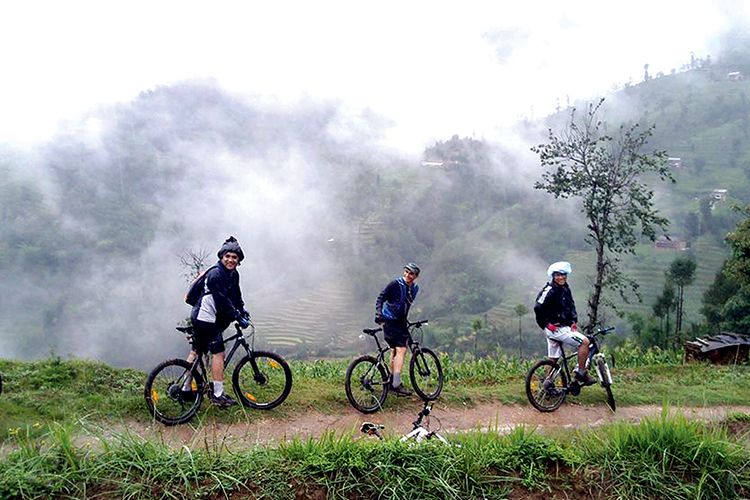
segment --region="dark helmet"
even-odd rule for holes
[[[241,262],[244,258],[244,254],[238,242],[234,236],[230,236],[223,244],[217,254],[219,259],[221,259],[225,253],[230,252],[237,253],[239,262]]]
[[[404,266],[404,269],[413,272],[417,277],[420,273],[420,269],[416,263],[410,262]]]

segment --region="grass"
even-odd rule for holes
[[[0,498],[39,499],[43,498],[152,499],[183,498],[260,498],[445,499],[483,498],[487,499],[522,498],[534,492],[546,497],[583,491],[586,498],[743,499],[750,491],[750,451],[743,443],[732,438],[719,426],[708,428],[704,424],[668,414],[666,408],[661,417],[644,421],[637,425],[617,424],[601,427],[595,431],[573,431],[553,437],[541,435],[521,426],[505,436],[494,432],[474,432],[452,438],[450,447],[431,441],[414,446],[394,439],[380,441],[343,434],[328,434],[319,439],[295,440],[275,448],[228,449],[220,444],[192,444],[176,449],[126,433],[107,437],[98,436],[100,447],[77,447],[72,444],[72,429],[56,423],[46,426],[42,435],[36,438],[21,433],[13,437],[14,449],[0,461]]]
[[[47,425],[53,423],[69,424],[78,420],[119,423],[129,421],[150,422],[143,399],[143,389],[146,373],[130,369],[118,369],[99,363],[80,360],[63,361],[57,358],[29,362],[0,361],[0,371],[4,379],[3,393],[0,397],[0,444],[21,431],[37,437]],[[669,404],[687,406],[726,405],[750,405],[750,396],[746,389],[750,384],[750,365],[722,366],[698,363],[682,364],[678,353],[658,350],[642,351],[628,345],[613,350],[616,361],[613,374],[615,380],[614,393],[618,406],[649,404],[656,405]],[[194,421],[198,425],[214,422],[248,422],[268,418],[285,419],[311,412],[335,414],[350,407],[343,390],[345,372],[349,359],[306,362],[294,361],[290,363],[294,375],[294,387],[287,401],[276,409],[266,412],[237,408],[225,412],[205,404]],[[439,401],[449,407],[470,407],[486,403],[527,405],[523,382],[531,361],[505,357],[471,360],[442,357],[446,383]],[[606,397],[603,388],[594,385],[568,401],[585,405],[603,405]],[[388,397],[385,408],[401,408],[410,404],[401,398]]]

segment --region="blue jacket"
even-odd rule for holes
[[[399,278],[391,281],[379,295],[376,302],[376,314],[388,320],[406,321],[410,307],[417,295],[419,288],[415,282],[409,287],[403,278]]]

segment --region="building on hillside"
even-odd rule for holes
[[[731,72],[726,75],[726,79],[729,81],[742,81],[746,78],[745,77],[741,72],[737,71],[733,72]]]
[[[727,197],[727,189],[714,189],[712,192],[712,196],[713,200],[718,201],[725,202]]]
[[[660,236],[655,243],[655,247],[658,249],[663,249],[683,251],[687,250],[688,246],[686,241],[677,239],[672,239],[668,237],[664,236]]]
[[[682,158],[678,157],[671,157],[667,159],[668,163],[668,166],[671,168],[678,169],[683,168]]]

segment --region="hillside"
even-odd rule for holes
[[[404,262],[417,261],[424,271],[419,280],[422,290],[412,313],[431,320],[429,341],[445,351],[474,352],[472,322],[482,320],[477,354],[518,352],[516,305],[530,306],[546,278],[544,271],[549,262],[566,258],[575,264],[571,281],[580,310],[585,308],[592,266],[585,225],[574,200],[554,200],[532,186],[541,174],[539,161],[528,149],[544,139],[546,127],[560,128],[570,114],[567,108],[543,121],[519,123],[518,139],[511,145],[455,136],[426,148],[421,158],[405,158],[378,148],[378,120],[363,132],[347,136],[333,134],[341,116],[334,102],[309,107],[301,116],[285,110],[261,111],[238,97],[196,82],[151,90],[132,102],[94,112],[84,120],[100,120],[102,134],[95,140],[82,128],[56,138],[32,155],[8,154],[1,163],[0,282],[19,290],[0,299],[0,329],[19,333],[3,336],[1,347],[12,356],[28,358],[56,352],[105,359],[122,365],[143,367],[174,352],[177,344],[138,334],[136,343],[125,341],[136,332],[164,331],[184,317],[183,280],[178,258],[188,249],[202,249],[208,266],[216,244],[230,234],[238,235],[247,255],[241,275],[261,340],[293,356],[351,354],[359,349],[357,331],[370,325],[375,298],[388,281],[398,276]],[[653,184],[659,209],[671,221],[669,235],[684,251],[656,248],[647,241],[623,261],[627,273],[638,282],[644,302],[620,305],[623,311],[648,314],[663,285],[666,266],[679,255],[692,255],[699,265],[695,283],[686,289],[686,323],[700,323],[700,298],[727,254],[722,239],[738,220],[729,205],[750,203],[749,80],[727,81],[717,63],[709,72],[703,68],[651,79],[605,97],[606,117],[613,127],[630,122],[656,126],[650,147],[666,150],[673,161],[676,184]],[[526,352],[538,349],[538,331],[530,314],[521,318]],[[609,311],[606,318],[625,336],[630,327]],[[229,183],[212,165],[233,178]],[[727,189],[718,200],[714,189]]]

